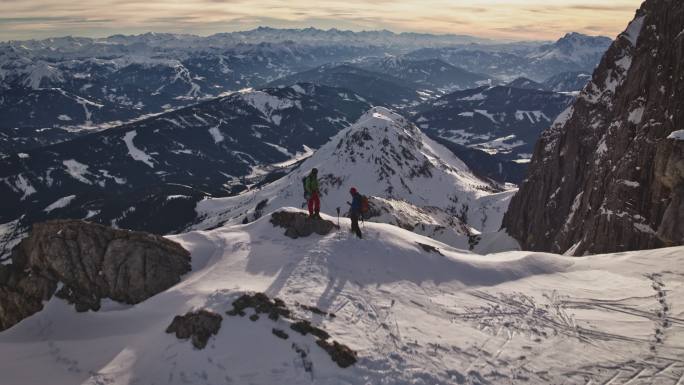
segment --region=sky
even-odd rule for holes
[[[370,1],[352,0],[79,0],[0,0],[0,41],[66,36],[104,37],[114,34],[134,34],[148,32],[188,33],[202,35],[251,29],[260,26],[288,28],[303,28],[307,27],[349,29],[355,31],[385,29],[397,32],[453,33],[508,40],[554,40],[571,31],[613,37],[623,30],[642,0],[374,0]]]

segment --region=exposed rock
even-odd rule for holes
[[[255,312],[249,319],[256,320],[259,313],[268,313],[271,320],[276,321],[280,315],[289,319],[285,322],[291,322],[290,327],[293,330],[305,336],[310,334],[318,338],[316,343],[330,355],[333,361],[337,363],[340,367],[345,368],[355,363],[357,359],[356,352],[346,346],[334,341],[330,342],[326,341],[330,338],[330,334],[321,328],[312,325],[310,321],[293,317],[291,312],[282,300],[276,299],[272,300],[266,295],[262,293],[256,293],[251,295],[245,294],[240,297],[233,302],[233,309],[226,312],[228,315],[235,316],[239,315],[244,316],[247,308],[254,308]],[[313,364],[308,358],[308,351],[293,342],[292,347],[300,356],[303,365],[308,366],[310,370]],[[334,314],[327,313],[315,307],[299,304],[296,305],[302,309],[323,316],[327,315],[335,318]],[[273,328],[271,333],[279,338],[284,339],[288,339],[289,335],[281,329]]]
[[[57,295],[75,304],[76,311],[99,310],[101,298],[109,298],[119,302],[130,304],[138,303],[176,284],[182,275],[190,270],[190,254],[178,244],[163,237],[146,233],[120,230],[78,220],[57,220],[35,224],[31,233],[12,251],[12,261],[10,265],[0,267],[0,330],[4,330],[26,317],[42,309],[42,302],[50,298],[55,292],[58,281],[64,285]]]
[[[322,316],[327,316],[331,318],[336,318],[335,314],[326,312],[318,308],[318,307],[306,305],[298,303],[295,304],[300,308],[300,309],[308,311],[314,314],[316,314]]]
[[[244,316],[247,308],[253,308],[257,314],[268,314],[269,319],[278,320],[280,316],[286,317],[286,318],[290,317],[290,311],[282,300],[276,298],[272,300],[266,295],[262,293],[256,293],[252,295],[244,294],[233,302],[233,309],[225,313],[228,315],[233,316],[237,315]]]
[[[327,339],[331,336],[327,332],[319,328],[314,326],[307,320],[301,320],[296,322],[291,325],[291,329],[303,335],[311,334],[321,339]]]
[[[55,281],[48,279],[32,272],[26,273],[22,266],[14,265],[0,265],[0,331],[8,328],[14,325],[23,319],[43,309],[43,302],[49,299],[56,290],[57,284]]]
[[[315,342],[322,348],[331,356],[332,360],[338,364],[341,368],[345,368],[350,366],[356,363],[357,359],[356,352],[355,352],[345,345],[341,344],[336,341],[328,342],[324,340],[320,339]]]
[[[280,329],[273,328],[272,331],[273,334],[282,339],[288,339],[289,337],[289,335],[284,331]]]
[[[676,0],[647,0],[637,12],[635,20],[614,42],[573,106],[563,113],[543,135],[537,144],[527,179],[511,202],[502,225],[525,249],[556,252],[576,255],[652,248],[684,244],[684,142],[667,138],[684,124],[684,2]]]
[[[417,243],[424,251],[438,254],[443,256],[443,255],[436,246],[429,245],[418,242]]]
[[[305,237],[315,233],[321,235],[329,234],[336,226],[333,222],[321,219],[310,219],[305,213],[280,211],[272,214],[270,220],[273,225],[285,228],[286,230],[285,235],[291,238]]]
[[[176,337],[180,339],[186,339],[190,338],[194,347],[198,349],[203,349],[207,344],[210,337],[217,334],[221,326],[222,318],[219,314],[206,310],[201,310],[194,312],[190,312],[182,316],[175,316],[172,322],[166,329],[166,333],[175,333]]]

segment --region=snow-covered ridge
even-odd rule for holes
[[[679,353],[684,349],[678,312],[684,304],[684,286],[678,278],[684,265],[683,247],[578,258],[534,252],[513,252],[483,256],[471,254],[388,224],[365,223],[366,240],[358,240],[343,231],[291,240],[269,222],[270,214],[253,223],[169,236],[192,253],[192,270],[177,285],[133,307],[109,301],[97,312],[77,313],[70,305],[55,296],[43,310],[0,334],[1,368],[4,384],[48,383],[58,385],[129,382],[148,383],[250,383],[263,385],[288,384],[433,384],[476,383],[489,378],[516,384],[523,375],[528,384],[606,382],[640,377],[653,384],[676,380],[682,363]],[[235,298],[248,291],[263,292],[273,298],[280,298],[299,316],[326,330],[336,340],[359,352],[357,364],[341,370],[310,337],[291,332],[286,321],[225,316]],[[220,329],[204,350],[195,350],[189,342],[164,332],[175,316],[201,307],[223,315]],[[333,313],[336,317],[324,317],[298,307],[297,303]],[[272,334],[273,327],[286,330],[290,337],[285,342]],[[665,319],[670,326],[653,331]],[[307,353],[304,360],[293,344]],[[345,229],[350,220],[340,220]]]
[[[402,201],[417,207],[432,206],[447,215],[463,217],[472,231],[487,229],[496,232],[510,195],[504,200],[487,201],[497,187],[474,176],[465,164],[448,150],[424,136],[414,124],[395,112],[383,107],[374,107],[360,117],[356,123],[341,131],[289,175],[256,191],[250,191],[234,197],[207,199],[198,203],[197,210],[202,221],[196,228],[208,228],[224,222],[239,223],[254,214],[253,210],[259,202],[262,209],[289,206],[301,206],[304,201],[301,180],[313,167],[318,168],[322,195],[322,212],[334,213],[339,206],[344,214],[349,200],[349,188],[353,186],[366,195]]]

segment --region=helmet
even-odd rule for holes
[[[348,191],[352,194],[356,194],[357,193],[357,189],[354,187],[353,187]]]
[[[312,168],[311,173],[316,174],[317,174],[318,170],[317,168]]]

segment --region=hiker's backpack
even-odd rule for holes
[[[369,200],[367,196],[363,195],[361,197],[361,212],[362,214],[366,214],[370,211],[369,204]]]
[[[307,190],[307,182],[308,176],[306,176],[302,179],[304,194],[306,195],[308,193]]]

